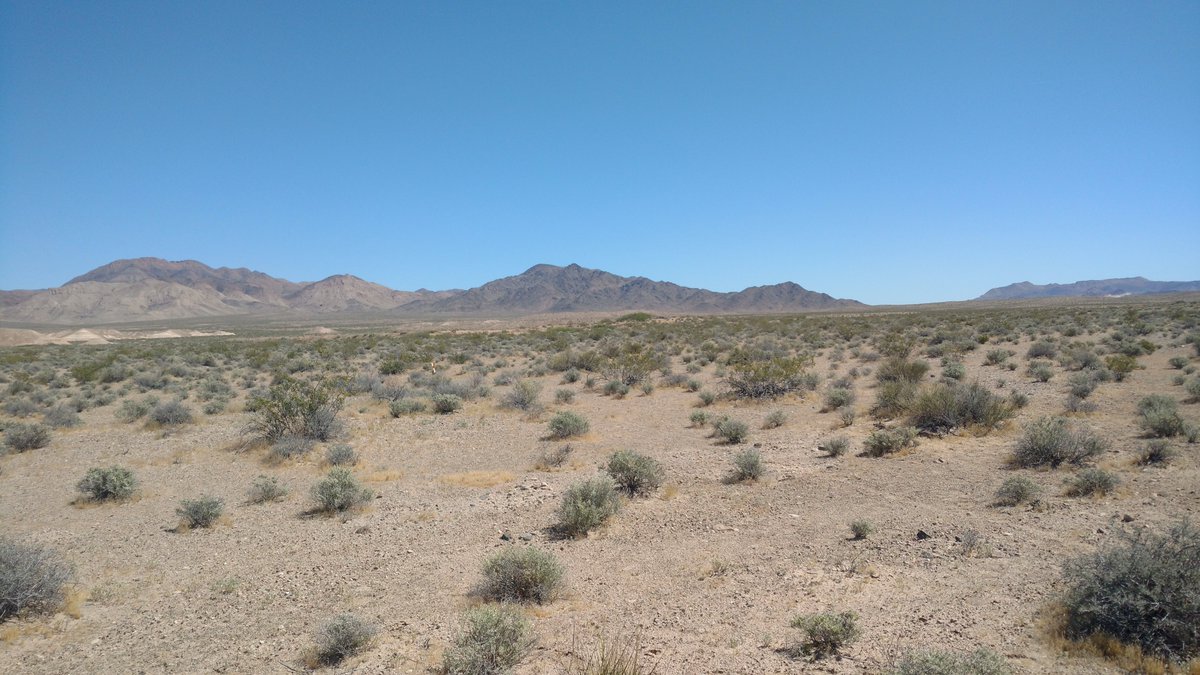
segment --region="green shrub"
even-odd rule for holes
[[[1144,465],[1166,464],[1178,454],[1165,439],[1157,439],[1151,441],[1142,447],[1139,452],[1138,463]]]
[[[1028,359],[1043,358],[1054,359],[1057,354],[1057,349],[1054,344],[1046,341],[1039,341],[1031,345],[1028,350],[1026,355]]]
[[[1183,387],[1189,396],[1189,402],[1200,402],[1200,378],[1194,378],[1187,382]]]
[[[1118,477],[1112,473],[1099,468],[1091,467],[1082,470],[1073,477],[1068,489],[1068,495],[1078,497],[1096,495],[1094,494],[1104,495],[1110,493],[1120,482]]]
[[[568,389],[558,389],[555,393],[555,401],[559,404],[572,404],[575,400],[575,391]]]
[[[633,496],[648,494],[659,487],[662,483],[663,473],[661,465],[654,459],[633,451],[623,450],[617,452],[610,456],[606,468],[607,473],[611,476],[617,488]]]
[[[1071,375],[1068,380],[1069,390],[1070,394],[1081,399],[1085,399],[1092,394],[1100,382],[1093,373],[1089,371],[1083,371]]]
[[[629,385],[620,380],[609,380],[605,385],[603,389],[604,394],[618,398],[623,398],[629,393],[630,389]]]
[[[1027,425],[1022,436],[1018,441],[1012,460],[1014,465],[1025,468],[1048,466],[1056,468],[1065,463],[1078,466],[1107,450],[1107,443],[1086,430],[1072,430],[1065,419],[1054,417],[1043,417]]]
[[[538,400],[542,387],[539,382],[531,380],[519,380],[513,384],[510,390],[501,400],[501,406],[526,411],[535,410],[539,405]]]
[[[176,509],[176,513],[181,519],[183,526],[187,529],[207,528],[212,526],[220,517],[223,512],[224,502],[219,498],[208,496],[203,496],[194,500],[183,500],[180,507]]]
[[[150,422],[163,426],[174,426],[188,424],[193,421],[193,415],[190,408],[181,402],[176,400],[156,405],[147,415]]]
[[[899,380],[897,381],[881,381],[876,390],[876,401],[871,410],[872,415],[881,419],[891,419],[905,414],[911,406],[918,392],[918,385],[910,381]]]
[[[729,370],[725,378],[725,383],[733,397],[753,399],[770,398],[778,398],[792,392],[806,388],[805,371],[812,361],[807,358],[795,358],[778,357],[763,359],[750,358],[729,364]]]
[[[1030,377],[1039,382],[1047,382],[1052,378],[1054,373],[1053,368],[1050,363],[1039,361],[1030,362],[1026,372]]]
[[[943,376],[948,379],[957,381],[963,379],[966,375],[966,367],[962,362],[956,361],[947,361],[943,367]]]
[[[248,492],[248,502],[256,504],[277,501],[283,499],[289,492],[288,488],[280,483],[278,479],[273,476],[259,475],[255,480]]]
[[[743,422],[726,417],[722,417],[713,424],[713,436],[722,442],[728,444],[739,444],[744,442],[748,437],[748,426]]]
[[[478,590],[480,595],[489,600],[499,601],[544,603],[553,599],[561,583],[565,570],[553,554],[530,547],[507,547],[488,558],[483,565],[484,578]]]
[[[18,615],[53,612],[64,602],[66,586],[74,579],[74,569],[57,552],[39,546],[23,544],[0,535],[0,622]]]
[[[690,414],[689,419],[690,422],[693,427],[703,427],[707,425],[709,421],[709,414],[703,411],[695,411]]]
[[[715,393],[710,391],[701,391],[698,395],[701,405],[705,407],[711,406],[715,402],[717,397]]]
[[[249,409],[253,410],[253,417],[245,432],[272,442],[284,436],[296,436],[326,442],[341,432],[341,423],[336,419],[344,403],[343,397],[326,385],[316,385],[292,379],[284,379],[273,386],[265,396],[252,399]]]
[[[887,671],[888,675],[1009,675],[1012,671],[1002,657],[992,651],[985,649],[980,649],[972,653],[964,654],[944,651],[930,650],[911,652],[903,656],[891,670]]]
[[[326,462],[333,466],[347,466],[354,465],[358,460],[358,456],[350,445],[341,443],[328,447],[326,451]]]
[[[852,405],[855,401],[856,396],[853,390],[845,387],[834,387],[827,390],[824,400],[824,408],[827,412],[839,409],[845,406]]]
[[[5,445],[16,453],[45,447],[49,445],[51,438],[51,434],[49,428],[41,424],[15,423],[7,428],[5,432]]]
[[[987,351],[985,358],[986,365],[998,365],[1003,363],[1012,355],[1008,350],[1000,349],[995,349]]]
[[[847,611],[838,614],[830,613],[799,615],[793,618],[790,626],[800,629],[804,634],[803,640],[794,651],[798,653],[807,654],[817,658],[838,654],[841,650],[856,641],[860,635],[857,613]]]
[[[535,641],[530,624],[517,607],[503,604],[492,604],[469,610],[464,614],[458,634],[444,655],[443,670],[449,675],[496,675],[508,672],[525,658],[532,649]]]
[[[44,414],[43,422],[47,425],[54,428],[67,428],[79,426],[82,421],[77,411],[69,405],[65,404],[61,404],[52,408]]]
[[[1110,636],[1165,660],[1180,662],[1200,656],[1200,530],[1186,520],[1173,525],[1160,536],[1144,528],[1126,538],[1123,544],[1072,560],[1064,566],[1064,576],[1070,587],[1065,598],[1068,636],[1077,639],[1097,634]]]
[[[128,469],[116,465],[105,468],[91,468],[77,484],[77,489],[94,501],[102,501],[126,499],[134,493],[137,487],[137,482],[132,472]]]
[[[130,423],[146,416],[157,403],[153,398],[148,398],[140,401],[135,401],[131,399],[123,400],[115,414],[116,418],[120,421]]]
[[[620,510],[620,498],[615,484],[609,476],[604,475],[572,484],[566,490],[558,512],[559,528],[565,536],[578,537],[601,525]]]
[[[1171,368],[1180,370],[1187,366],[1189,362],[1188,358],[1181,356],[1176,356],[1169,359],[1168,363]]]
[[[838,436],[826,440],[818,445],[818,450],[825,452],[828,457],[839,457],[845,454],[849,449],[849,439],[844,436]]]
[[[996,493],[994,504],[998,506],[1015,506],[1034,500],[1040,492],[1039,486],[1033,481],[1028,478],[1020,476],[1014,476],[1005,480]]]
[[[416,399],[403,398],[398,400],[391,401],[389,405],[389,412],[392,417],[397,418],[403,415],[424,412],[427,407],[423,401]]]
[[[917,430],[912,427],[896,427],[889,429],[880,429],[872,432],[864,441],[864,449],[869,457],[881,457],[898,451],[905,448],[916,445]]]
[[[297,436],[284,436],[277,439],[272,445],[270,449],[270,454],[274,457],[281,460],[304,456],[313,450],[315,446],[315,441],[311,439]]]
[[[912,384],[920,382],[928,371],[930,366],[924,361],[912,360],[897,356],[888,359],[879,368],[876,373],[877,381],[881,384],[888,382],[902,382]]]
[[[1133,356],[1122,354],[1108,356],[1105,360],[1106,366],[1118,382],[1122,381],[1137,368],[1137,361]]]
[[[377,629],[373,625],[353,614],[347,613],[336,616],[322,624],[315,636],[317,658],[322,664],[334,665],[364,650],[377,633]]]
[[[535,463],[535,469],[546,471],[555,468],[561,467],[567,460],[573,451],[573,447],[569,444],[566,444],[554,449],[545,451],[541,453]]]
[[[580,415],[569,411],[559,411],[548,421],[550,438],[562,439],[580,436],[587,433],[590,427],[588,421]]]
[[[752,448],[737,454],[733,460],[734,468],[731,476],[732,482],[740,482],[757,480],[764,475],[766,470],[760,453]]]
[[[463,404],[463,400],[460,396],[452,394],[435,394],[431,400],[434,412],[440,414],[451,414],[461,409]]]
[[[342,467],[333,467],[326,476],[315,484],[312,489],[312,498],[316,502],[318,510],[324,512],[343,512],[361,504],[368,502],[373,496],[370,490],[362,486],[349,469]]]
[[[954,384],[936,384],[920,393],[912,403],[910,409],[910,424],[920,430],[929,433],[943,433],[967,426],[975,426],[988,431],[1013,415],[1012,408],[1000,397],[995,395],[980,384],[976,382],[968,385]]]
[[[1154,437],[1172,437],[1184,433],[1185,424],[1178,412],[1178,402],[1169,396],[1154,394],[1143,398],[1139,401],[1137,406],[1140,427]]]
[[[787,421],[788,417],[786,413],[781,410],[775,410],[768,414],[764,420],[762,427],[764,429],[773,429],[783,426]]]
[[[850,527],[854,540],[862,540],[867,538],[874,530],[874,526],[868,521],[864,519],[861,519],[851,522]]]

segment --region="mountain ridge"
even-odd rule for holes
[[[1028,280],[990,289],[975,300],[1010,300],[1061,297],[1118,297],[1128,295],[1147,295],[1179,292],[1200,291],[1200,281],[1153,281],[1140,276],[1133,277],[1086,280],[1063,284],[1054,283],[1046,284],[1034,284]]]

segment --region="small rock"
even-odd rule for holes
[[[532,541],[535,536],[531,533],[520,534],[519,538],[523,541]]]
[[[512,541],[512,536],[507,532],[503,532],[505,533],[501,534],[500,539],[504,541]]]
[[[923,530],[918,530],[916,534],[916,540],[925,540],[931,538],[931,536]]]
[[[1133,522],[1135,519],[1132,515],[1128,514],[1124,514],[1122,517],[1122,522],[1126,523]]]

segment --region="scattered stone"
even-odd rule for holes
[[[916,534],[916,540],[925,540],[931,538],[931,536],[923,530],[918,530]]]

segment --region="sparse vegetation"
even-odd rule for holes
[[[662,467],[656,460],[636,452],[627,450],[622,450],[611,455],[605,469],[618,489],[632,496],[646,495],[659,487],[662,483],[663,473]]]
[[[531,547],[506,547],[486,560],[483,566],[484,579],[479,588],[478,593],[486,599],[495,601],[545,603],[554,599],[566,570],[553,554]]]
[[[248,502],[256,504],[260,504],[268,502],[278,501],[284,498],[289,492],[288,488],[280,483],[279,479],[273,476],[259,475],[255,480],[248,493]]]
[[[326,476],[315,484],[312,489],[312,498],[316,502],[318,510],[324,512],[343,512],[370,501],[374,495],[370,490],[362,486],[349,469],[342,467],[331,468]]]
[[[444,656],[443,671],[449,675],[493,675],[507,672],[523,660],[533,648],[535,641],[530,624],[518,608],[505,604],[492,604],[469,610],[464,614],[458,634]]]
[[[927,650],[912,652],[904,655],[893,668],[887,671],[888,675],[1010,675],[1012,671],[1003,658],[991,650],[981,649],[966,654],[936,650]]]
[[[137,487],[137,481],[129,469],[116,465],[105,468],[91,468],[77,485],[77,489],[90,499],[96,501],[105,501],[126,499],[134,493]]]
[[[43,448],[50,444],[51,436],[49,428],[40,424],[15,423],[8,427],[5,433],[5,444],[11,451],[20,452]]]
[[[571,537],[579,537],[600,526],[620,510],[620,499],[616,485],[609,476],[605,475],[572,484],[566,490],[558,512],[560,529],[564,535]]]
[[[801,630],[804,637],[793,650],[794,653],[808,655],[814,658],[820,658],[835,655],[859,639],[861,632],[858,626],[857,614],[852,612],[843,612],[839,613],[823,613],[795,616],[790,625]]]
[[[863,519],[859,519],[851,522],[850,527],[854,540],[861,540],[865,539],[874,531],[874,527],[870,521]]]
[[[749,429],[745,422],[726,417],[722,417],[713,424],[713,436],[723,443],[734,445],[745,442],[749,434]]]
[[[220,518],[224,509],[224,503],[221,499],[210,496],[203,496],[196,499],[182,501],[180,507],[176,509],[176,513],[180,518],[185,529],[209,528]]]
[[[22,615],[53,612],[61,606],[65,598],[66,588],[74,578],[74,568],[55,551],[40,546],[21,543],[4,536],[0,536],[0,622]]]
[[[1040,489],[1036,483],[1028,478],[1021,476],[1014,476],[1005,480],[996,493],[994,504],[998,506],[1015,506],[1030,502],[1040,493]]]
[[[1018,442],[1012,460],[1015,465],[1026,468],[1046,466],[1057,468],[1063,464],[1080,465],[1104,452],[1109,447],[1107,443],[1087,430],[1072,429],[1064,418],[1043,417],[1027,425],[1022,436]]]
[[[587,420],[580,415],[569,411],[560,411],[549,420],[549,434],[552,439],[563,439],[581,436],[589,431],[590,426]]]
[[[336,616],[322,624],[315,636],[316,654],[320,663],[327,665],[335,665],[365,649],[377,633],[377,629],[372,624],[353,614],[347,613]]]

